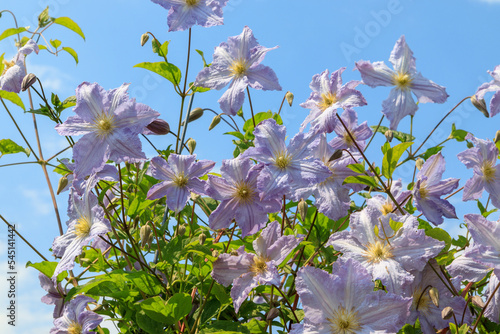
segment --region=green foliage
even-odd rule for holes
[[[75,50],[69,47],[62,47],[62,50],[66,52],[71,55],[74,59],[77,65],[78,63],[78,56]]]
[[[451,132],[448,138],[453,139],[454,139],[458,142],[462,142],[465,141],[465,137],[467,136],[468,132],[464,130],[457,130],[455,124],[456,123],[453,123]]]
[[[30,151],[28,148],[24,148],[17,144],[13,141],[10,139],[1,139],[0,142],[0,159],[3,155],[8,154],[13,154],[22,152],[26,154],[28,156],[30,155]]]
[[[355,183],[359,184],[363,184],[374,188],[378,188],[378,184],[376,180],[372,177],[367,175],[358,175],[356,176],[349,176],[344,180],[343,184]]]
[[[155,73],[165,78],[171,82],[174,86],[178,86],[180,84],[181,76],[181,72],[178,67],[170,63],[162,62],[157,62],[153,63],[149,62],[143,62],[138,64],[133,67],[138,67],[146,69]]]
[[[20,27],[18,28],[11,28],[7,29],[0,34],[0,41],[10,36],[24,32],[27,30],[25,27]]]
[[[399,160],[403,154],[414,142],[404,142],[393,147],[388,149],[385,153],[383,158],[382,167],[382,173],[387,179],[391,179],[393,173],[396,168],[397,164]]]
[[[85,40],[85,36],[83,32],[79,26],[73,20],[68,17],[60,17],[53,19],[53,23],[60,25],[74,32],[80,36]]]
[[[405,133],[398,131],[393,131],[394,138],[395,138],[401,142],[403,143],[406,142],[414,141],[415,139],[415,137]],[[389,130],[389,128],[384,126],[379,126],[377,129],[377,126],[371,126],[371,127],[374,131],[377,130],[377,132],[384,134]]]
[[[0,98],[7,100],[13,103],[18,106],[24,110],[25,110],[25,108],[24,104],[18,95],[19,94],[17,94],[13,92],[9,92],[2,90],[0,90]]]

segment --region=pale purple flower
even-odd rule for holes
[[[105,165],[103,168],[94,174],[86,178],[80,179],[75,179],[73,172],[67,172],[66,177],[69,183],[59,192],[64,192],[68,190],[72,187],[76,190],[78,194],[82,194],[84,190],[88,187],[93,188],[97,184],[99,180],[103,180],[111,182],[115,182],[118,181],[118,171],[116,167],[111,165]],[[61,162],[65,167],[71,171],[74,171],[75,167],[75,164],[70,162],[66,157],[65,159],[61,159]]]
[[[306,133],[298,132],[290,141],[288,147],[285,143],[286,130],[285,126],[278,125],[274,119],[267,119],[258,124],[254,131],[255,138],[254,143],[255,147],[251,147],[244,152],[242,156],[254,159],[261,163],[265,164],[258,178],[258,187],[261,192],[261,198],[276,197],[282,198],[284,194],[297,202],[301,197],[306,198],[312,191],[311,187],[326,180],[331,174],[328,168],[318,159],[312,156],[312,143],[316,138],[318,133],[314,129]]]
[[[384,86],[395,86],[391,91],[389,97],[382,104],[383,109],[382,113],[387,117],[390,122],[390,128],[395,131],[399,123],[406,115],[414,115],[418,107],[412,96],[412,91],[417,98],[419,103],[426,103],[430,102],[439,103],[444,103],[447,99],[448,95],[445,88],[423,77],[420,73],[416,71],[415,60],[413,53],[406,43],[404,36],[401,36],[394,46],[389,59],[395,70],[390,69],[384,62],[376,62],[372,63],[363,60],[356,62],[356,67],[360,72],[364,83],[371,87]]]
[[[73,155],[76,165],[74,172],[76,179],[81,179],[103,168],[108,159],[118,163],[125,161],[134,163],[146,159],[138,136],[146,126],[159,116],[157,112],[145,105],[137,102],[133,99],[129,99],[127,92],[129,84],[124,84],[119,88],[106,91],[96,83],[92,84],[85,82],[76,88],[76,105],[74,109],[76,116],[71,116],[62,124],[57,124],[56,129],[60,135],[70,136],[77,135],[84,135],[74,146]]]
[[[161,157],[154,157],[149,166],[148,174],[157,179],[163,181],[151,187],[147,194],[147,198],[152,200],[161,198],[166,196],[166,202],[168,207],[175,212],[178,213],[184,208],[190,196],[191,192],[202,195],[205,195],[205,182],[198,178],[208,173],[216,163],[208,160],[196,161],[196,155],[184,155],[170,154],[167,162]]]
[[[285,236],[281,236],[281,229],[278,222],[274,221],[267,226],[261,233],[259,237],[253,241],[253,247],[256,254],[245,253],[243,245],[238,250],[238,255],[232,255],[225,253],[220,255],[213,265],[212,277],[219,283],[225,286],[232,284],[231,295],[236,313],[248,296],[252,289],[260,285],[280,285],[280,278],[276,267],[283,262],[292,250],[296,248],[302,239],[291,235]]]
[[[41,287],[48,293],[40,299],[42,302],[49,305],[55,305],[53,313],[53,318],[58,318],[62,316],[65,295],[67,290],[62,287],[60,283],[55,284],[49,277],[44,274],[40,272],[38,276],[39,278]]]
[[[303,267],[298,272],[296,281],[297,285],[297,291],[299,295],[304,309],[305,317],[304,325],[294,327],[294,334],[302,333],[307,334],[322,333],[396,333],[406,322],[411,299],[402,297],[391,292],[387,293],[381,290],[375,291],[372,277],[360,263],[351,259],[339,258],[333,265],[332,274],[313,267]]]
[[[500,112],[500,65],[497,65],[493,71],[494,72],[488,71],[488,72],[494,79],[488,83],[483,83],[478,89],[475,94],[476,100],[482,100],[487,92],[495,92],[490,102],[490,117],[494,116]]]
[[[364,151],[365,144],[365,140],[370,138],[372,135],[372,131],[368,125],[366,121],[359,125],[358,124],[358,120],[357,113],[352,109],[348,108],[342,113],[341,118],[344,123],[350,132],[348,133],[341,122],[339,121],[336,123],[333,129],[337,135],[337,137],[332,139],[330,145],[335,149],[348,149],[352,151],[358,150],[357,148],[353,140],[354,139],[360,148]],[[350,133],[353,138],[349,134]]]
[[[450,321],[442,318],[442,310],[446,307],[452,307],[454,311],[456,319],[461,321],[464,313],[464,323],[470,323],[471,315],[468,311],[466,303],[463,297],[453,295],[448,288],[444,285],[443,281],[447,281],[435,260],[431,259],[422,272],[415,273],[416,277],[410,289],[410,293],[413,298],[412,304],[410,308],[410,315],[407,323],[413,323],[419,318],[421,330],[425,334],[435,334],[437,330],[448,327]],[[437,289],[439,298],[439,306],[436,306],[431,299],[429,292],[431,288]],[[459,283],[456,285],[455,290],[460,291]]]
[[[418,228],[418,221],[415,217],[408,215],[400,217],[390,213],[379,218],[374,218],[371,214],[374,209],[366,208],[360,213],[352,213],[350,223],[351,231],[338,232],[330,236],[327,246],[332,245],[334,249],[342,252],[344,258],[353,258],[362,264],[375,279],[380,279],[389,292],[401,294],[405,291],[414,278],[410,271],[422,271],[428,260],[437,255],[444,247],[444,243],[425,235],[425,231]],[[392,226],[401,225],[395,231],[391,226],[390,221],[398,222]]]
[[[378,194],[367,200],[367,212],[373,219],[377,219],[380,217],[388,215],[389,213],[393,213],[397,215],[401,215],[401,213],[397,206],[392,199],[388,196],[385,197],[379,194]],[[410,198],[411,191],[403,190],[401,178],[392,182],[391,186],[390,191],[393,196],[401,209],[406,213],[404,206]]]
[[[11,61],[3,60],[3,71],[0,75],[0,90],[6,90],[4,91],[19,93],[21,90],[22,81],[26,75],[25,64],[25,56],[33,52],[38,54],[39,48],[37,44],[31,39],[26,42],[26,44],[18,50],[17,54],[13,57]]]
[[[330,78],[328,78],[330,71],[326,70],[320,74],[314,75],[310,84],[312,92],[309,98],[301,106],[305,108],[312,109],[302,124],[301,129],[302,131],[309,122],[313,126],[318,125],[321,131],[332,132],[337,121],[336,114],[337,109],[341,108],[345,109],[360,106],[367,105],[366,101],[360,92],[354,88],[361,82],[357,81],[351,81],[342,86],[342,80],[341,76],[346,67],[344,67],[332,73]]]
[[[228,41],[222,43],[215,48],[212,65],[201,70],[196,78],[195,85],[219,90],[229,84],[228,89],[219,100],[220,107],[225,114],[231,115],[235,115],[243,104],[245,96],[245,89],[249,86],[252,88],[262,90],[281,90],[276,73],[270,68],[260,64],[267,52],[276,48],[267,48],[259,45],[250,28],[245,26],[242,33],[238,36],[229,37]]]
[[[226,5],[228,0],[151,0],[153,2],[160,5],[169,11],[167,19],[168,21],[169,31],[182,31],[190,28],[196,24],[205,27],[210,27],[223,24],[223,13],[222,8]]]
[[[112,229],[108,220],[104,218],[104,211],[98,204],[97,196],[92,193],[87,187],[81,199],[74,189],[71,191],[68,209],[68,215],[69,219],[67,222],[68,228],[65,234],[56,237],[53,243],[52,248],[54,256],[61,258],[55,270],[52,280],[55,282],[58,274],[64,271],[73,269],[75,257],[81,254],[83,247],[87,245],[92,240],[96,241],[99,237],[104,235]]]
[[[95,300],[85,295],[78,295],[67,304],[66,305],[62,317],[55,319],[54,322],[55,327],[51,328],[50,334],[71,334],[75,333],[86,334],[91,334],[96,332],[92,331],[102,322],[103,318],[94,312],[86,310],[87,303],[95,302]]]
[[[443,174],[445,170],[445,160],[440,152],[427,159],[422,168],[418,173],[416,177],[416,182],[413,191],[414,199],[418,210],[431,222],[435,225],[443,224],[443,216],[447,218],[457,218],[454,206],[448,201],[440,197],[451,193],[458,187],[459,179],[450,178],[441,180]]]
[[[259,191],[257,188],[257,179],[260,172],[264,166],[262,164],[254,165],[249,159],[241,158],[222,161],[221,178],[209,174],[206,191],[208,195],[215,200],[221,201],[219,205],[211,214],[209,218],[210,228],[216,230],[229,227],[233,219],[242,230],[242,237],[256,233],[265,226],[268,220],[267,214],[279,211],[281,207],[281,202],[279,198],[272,198],[261,200]]]
[[[500,165],[496,164],[499,152],[495,144],[489,140],[484,140],[476,138],[469,133],[466,138],[474,143],[475,147],[465,150],[457,155],[458,159],[469,169],[473,168],[473,177],[466,182],[463,193],[463,201],[475,200],[481,197],[483,190],[486,190],[490,195],[491,202],[495,207],[500,208]]]

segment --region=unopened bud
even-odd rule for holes
[[[204,112],[202,108],[196,108],[192,110],[191,110],[188,117],[188,123],[196,120],[202,117]]]
[[[480,296],[476,295],[474,296],[473,296],[471,300],[474,305],[480,308],[484,308],[485,306],[485,304]]]
[[[234,250],[231,250],[230,254],[233,256],[238,256],[239,255],[237,251],[238,250],[232,249]]]
[[[186,145],[191,155],[194,151],[196,147],[196,141],[194,139],[190,138],[187,142]]]
[[[237,112],[237,116],[242,117],[243,117],[243,111],[241,107]]]
[[[418,158],[415,163],[418,170],[421,170],[423,166],[424,162],[424,160],[420,158]]]
[[[192,192],[190,194],[191,201],[192,199],[195,203],[201,196],[200,195]]]
[[[169,133],[170,131],[170,127],[168,123],[164,120],[160,119],[156,119],[146,126],[146,128],[152,132],[152,134],[160,135],[164,135]]]
[[[329,162],[336,160],[342,157],[343,153],[344,152],[340,149],[337,149],[331,156],[328,161]]]
[[[30,87],[37,81],[37,77],[32,73],[29,73],[23,78],[21,86],[21,90],[24,91],[25,91]]]
[[[429,289],[429,292],[428,292],[431,299],[431,300],[436,307],[439,307],[439,292],[437,288],[433,287]]]
[[[495,135],[494,140],[494,141],[496,144],[499,140],[500,142],[500,130],[498,130]]]
[[[185,233],[186,231],[186,227],[184,225],[180,225],[178,228],[177,235],[182,237]]]
[[[147,244],[150,248],[153,237],[152,231],[150,226],[149,225],[148,223],[140,228],[140,235],[141,247],[145,247]]]
[[[307,202],[303,199],[301,199],[298,204],[298,212],[302,220],[303,221],[304,221],[307,214],[308,206]]]
[[[390,129],[386,131],[384,135],[385,135],[387,142],[391,142],[394,136],[394,132]]]
[[[219,255],[219,254],[218,250],[213,250],[212,253],[213,258],[214,257],[218,257]]]
[[[471,98],[471,101],[474,106],[480,111],[482,112],[485,117],[489,117],[489,115],[484,98],[478,100],[474,94]]]
[[[268,313],[266,317],[266,321],[269,321],[275,319],[279,314],[279,310],[276,308],[271,308]]]
[[[221,116],[219,115],[215,115],[209,127],[209,131],[211,130],[220,123],[221,119]]]
[[[59,179],[57,191],[57,195],[58,195],[65,189],[68,184],[68,180],[66,176],[63,176]]]
[[[288,91],[285,96],[286,99],[290,107],[291,107],[293,102],[294,96],[292,92]]]
[[[443,309],[441,313],[443,319],[446,320],[450,319],[453,315],[454,311],[452,307],[448,306]]]
[[[141,35],[141,46],[144,46],[145,44],[149,39],[149,34],[147,33],[145,33]]]
[[[200,233],[198,240],[199,238],[199,244],[202,245],[205,243],[206,239],[206,236],[203,232],[201,235]]]

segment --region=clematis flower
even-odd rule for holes
[[[351,231],[338,232],[332,235],[326,245],[332,245],[334,249],[342,252],[344,258],[351,258],[361,263],[375,279],[380,279],[389,292],[402,294],[413,281],[414,277],[410,272],[423,270],[428,260],[436,256],[444,246],[442,242],[426,236],[424,230],[418,229],[418,221],[415,217],[408,215],[400,217],[390,213],[379,219],[373,219],[369,213],[373,211],[366,208],[360,213],[352,213],[350,223]]]
[[[383,109],[382,112],[389,120],[391,129],[396,130],[399,123],[406,115],[414,115],[418,107],[412,96],[412,91],[417,98],[419,103],[426,103],[430,102],[439,103],[444,103],[447,99],[448,95],[445,88],[423,77],[420,73],[416,71],[415,60],[413,53],[406,43],[404,35],[395,44],[389,59],[395,70],[391,70],[384,62],[376,62],[372,63],[362,60],[356,63],[356,67],[360,72],[364,83],[371,87],[384,86],[395,86],[391,91],[389,97],[382,104]]]
[[[164,181],[154,185],[148,192],[147,198],[153,200],[166,196],[167,206],[178,214],[184,208],[190,196],[190,191],[199,194],[205,194],[205,182],[198,178],[209,172],[215,164],[215,162],[204,160],[196,161],[196,155],[184,155],[170,154],[167,162],[161,157],[154,157],[149,166],[148,174],[157,179]]]
[[[439,197],[451,193],[458,187],[459,179],[450,178],[441,180],[443,174],[445,170],[445,161],[440,152],[428,158],[417,175],[413,193],[417,209],[422,212],[427,219],[435,225],[443,224],[443,216],[447,218],[457,218],[454,206],[448,201]]]
[[[64,300],[66,292],[66,289],[62,288],[60,283],[55,284],[49,277],[44,274],[40,272],[38,276],[40,281],[41,287],[48,293],[42,297],[41,301],[46,304],[51,305],[55,305],[53,313],[53,318],[58,318],[62,316],[64,304]]]
[[[104,211],[98,204],[97,196],[92,193],[90,188],[87,187],[81,199],[74,189],[71,190],[68,212],[69,219],[67,223],[68,229],[64,235],[56,237],[52,246],[54,256],[61,258],[55,270],[52,280],[55,282],[58,274],[64,271],[73,269],[75,257],[81,254],[82,248],[88,244],[91,240],[97,241],[99,236],[103,236],[112,229],[108,220],[104,218]]]
[[[240,159],[223,160],[221,170],[222,178],[211,175],[208,176],[207,189],[207,193],[211,198],[221,201],[219,205],[212,213],[209,218],[210,228],[215,230],[229,227],[233,218],[242,230],[242,237],[256,233],[265,226],[268,220],[267,214],[279,211],[281,207],[281,201],[277,198],[272,198],[261,200],[259,194],[257,187],[257,177],[264,166],[262,164],[254,165],[249,159],[239,158]]]
[[[103,180],[113,182],[118,180],[118,171],[116,167],[111,165],[105,165],[102,169],[91,176],[83,179],[75,180],[73,173],[68,173],[66,176],[69,183],[59,192],[64,192],[70,189],[70,187],[74,187],[78,194],[83,194],[83,192],[87,187],[92,188],[97,184],[99,180]],[[61,159],[61,163],[68,169],[72,172],[75,168],[75,164],[70,162],[69,159]]]
[[[374,195],[373,197],[367,200],[367,212],[365,212],[373,218],[371,219],[377,219],[390,213],[393,213],[397,215],[401,214],[397,206],[394,202],[389,196],[385,197],[381,195]],[[403,191],[402,183],[401,178],[392,182],[390,190],[391,193],[397,202],[404,212],[406,212],[403,207],[407,202],[410,196],[411,191]]]
[[[449,320],[442,319],[442,310],[446,307],[453,307],[456,319],[461,319],[464,313],[464,323],[470,323],[471,315],[468,311],[466,303],[463,297],[459,296],[454,296],[443,283],[446,279],[441,272],[437,263],[434,259],[431,259],[422,272],[415,273],[416,277],[410,289],[410,293],[413,298],[412,304],[410,308],[410,315],[407,322],[411,323],[415,322],[418,317],[421,329],[424,334],[434,334],[437,330],[445,328],[449,326]],[[433,303],[429,291],[432,287],[438,290],[438,307]],[[455,290],[460,291],[459,283],[456,285]]]
[[[267,285],[279,285],[280,279],[277,269],[277,266],[282,263],[293,249],[295,249],[303,238],[297,238],[291,235],[285,236],[281,236],[281,229],[278,222],[274,221],[267,226],[261,233],[259,237],[253,241],[253,247],[256,254],[245,253],[243,245],[238,250],[238,255],[221,254],[213,264],[213,270],[211,274],[215,281],[225,286],[233,285],[230,295],[233,300],[235,311],[238,312],[239,308],[248,296],[252,289],[262,284]]]
[[[11,61],[3,60],[3,70],[0,76],[0,90],[5,90],[5,91],[18,93],[21,91],[21,87],[23,79],[26,75],[25,64],[25,56],[33,52],[38,54],[39,48],[37,44],[31,39],[26,42],[26,44],[18,50],[17,54],[13,57]]]
[[[76,90],[76,105],[74,109],[76,116],[71,116],[62,124],[57,124],[56,129],[60,135],[70,136],[77,135],[84,135],[74,146],[73,155],[76,165],[74,172],[76,179],[81,179],[93,173],[100,171],[104,166],[107,160],[112,160],[117,163],[125,161],[134,163],[146,159],[138,136],[146,126],[159,116],[157,112],[145,105],[128,98],[127,91],[129,84],[124,84],[119,88],[106,91],[96,83],[92,84],[84,81]]]
[[[358,118],[356,112],[352,109],[348,108],[342,113],[341,118],[344,123],[350,132],[348,133],[345,129],[341,122],[336,123],[333,129],[337,135],[329,144],[335,149],[348,149],[352,151],[358,150],[350,135],[348,134],[350,133],[360,148],[363,150],[365,146],[365,140],[371,137],[372,131],[368,125],[366,121],[359,125],[358,124]]]
[[[457,155],[458,159],[469,169],[473,168],[473,177],[467,181],[464,187],[463,197],[463,201],[475,200],[481,197],[483,190],[486,190],[490,195],[491,202],[495,207],[500,208],[500,165],[496,165],[497,158],[499,153],[494,143],[489,140],[484,140],[476,138],[469,133],[466,138],[474,143],[475,147],[465,150]]]
[[[304,309],[305,319],[303,326],[296,326],[291,333],[297,334],[330,333],[396,333],[405,324],[411,299],[402,297],[391,292],[387,293],[381,290],[375,291],[371,276],[363,266],[354,260],[339,258],[333,265],[332,274],[313,267],[303,267],[298,272],[296,281],[297,285],[297,291],[299,295]]]
[[[255,138],[254,143],[255,147],[248,148],[241,157],[252,158],[265,165],[258,178],[258,188],[261,193],[262,198],[289,196],[295,201],[308,196],[305,192],[311,193],[311,187],[326,180],[331,174],[330,170],[317,158],[312,157],[312,142],[317,138],[317,130],[312,130],[305,134],[300,132],[291,139],[288,147],[285,143],[286,128],[277,124],[274,119],[267,119],[258,124],[254,131]]]
[[[267,52],[276,48],[267,48],[258,44],[251,29],[245,25],[242,33],[238,36],[229,37],[228,42],[224,42],[215,48],[212,65],[201,70],[196,78],[195,85],[198,86],[219,90],[229,84],[228,90],[222,96],[218,101],[223,112],[229,115],[235,115],[243,104],[245,95],[244,91],[249,86],[252,88],[262,90],[281,90],[276,73],[270,68],[260,64]]]
[[[346,67],[344,67],[332,73],[329,79],[329,70],[326,70],[320,74],[314,75],[310,84],[312,92],[309,98],[300,106],[306,108],[311,109],[310,113],[301,125],[301,130],[303,130],[309,122],[313,126],[318,125],[321,131],[332,132],[337,121],[336,116],[337,109],[341,108],[345,109],[360,106],[367,105],[366,101],[360,92],[354,88],[362,82],[356,81],[351,81],[342,86],[342,74]]]
[[[158,4],[169,11],[167,19],[168,21],[169,31],[180,31],[188,29],[196,24],[205,27],[210,27],[223,24],[223,13],[222,8],[226,5],[228,0],[152,0],[154,3]]]
[[[495,92],[490,102],[490,117],[494,116],[500,112],[500,64],[492,71],[487,71],[494,79],[488,83],[482,84],[478,89],[475,94],[475,98],[478,100],[483,100],[486,93],[489,92]]]
[[[51,328],[50,334],[74,334],[72,333],[91,334],[95,332],[93,330],[102,322],[103,318],[94,312],[86,310],[87,303],[95,302],[95,300],[85,295],[78,295],[67,304],[64,310],[62,317],[55,319],[54,322],[55,327]]]

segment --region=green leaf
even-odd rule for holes
[[[202,62],[203,60],[204,67],[209,67],[210,65],[209,63],[208,65],[205,59],[203,51],[197,49],[195,50],[202,58]]]
[[[426,160],[433,155],[438,153],[442,150],[443,146],[436,146],[428,149],[422,154],[419,156],[423,159]]]
[[[79,35],[85,40],[85,37],[81,29],[73,20],[68,17],[57,17],[59,18],[55,18],[53,22],[60,25],[65,27],[73,31]]]
[[[47,25],[51,22],[52,18],[49,15],[49,6],[48,6],[39,14],[38,19],[38,26],[41,28],[45,27]]]
[[[25,32],[27,29],[24,27],[21,27],[17,28],[10,28],[5,30],[0,36],[0,41],[10,36],[20,33]]]
[[[230,132],[227,132],[223,134],[232,135],[236,137],[241,140],[245,140],[244,136],[241,132],[234,131]]]
[[[148,295],[157,295],[162,291],[162,287],[159,281],[149,273],[144,271],[139,271],[135,272],[131,272],[126,274],[126,278],[132,282],[138,289],[142,291]]]
[[[72,48],[68,47],[62,47],[62,51],[63,50],[70,54],[74,59],[76,63],[77,65],[78,63],[78,56],[76,52]]]
[[[355,183],[364,184],[370,186],[374,188],[378,188],[378,185],[374,178],[369,176],[363,175],[360,175],[356,176],[350,176],[345,179],[343,183],[344,184]]]
[[[388,149],[384,156],[382,166],[382,174],[388,179],[390,179],[396,167],[398,162],[405,150],[413,144],[413,142],[404,142],[392,148]]]
[[[271,118],[275,119],[278,125],[282,125],[283,123],[281,118],[280,115],[269,110],[269,111],[265,112],[261,112],[254,115],[255,123],[257,125],[261,122],[266,119],[271,119]],[[243,126],[243,131],[246,133],[253,133],[254,127],[252,118],[248,118],[250,119],[247,119]]]
[[[201,87],[197,86],[196,85],[195,87],[193,82],[189,84],[189,87],[193,87],[190,89],[194,92],[196,92],[201,93],[206,92],[210,90],[210,88]]]
[[[147,333],[154,334],[162,334],[166,332],[163,329],[164,325],[160,322],[153,320],[143,309],[135,314],[135,319],[138,326]]]
[[[29,149],[26,149],[17,144],[10,139],[4,139],[0,140],[0,158],[2,155],[9,154],[13,154],[23,152],[24,152],[28,157],[30,153]]]
[[[56,262],[44,261],[37,263],[33,263],[29,260],[26,265],[26,269],[28,267],[32,267],[36,269],[43,274],[44,274],[49,277],[52,277],[56,268],[58,263]]]
[[[2,90],[0,90],[0,98],[6,99],[7,100],[15,104],[20,107],[25,111],[26,110],[24,105],[21,99],[17,94],[13,92],[9,92]]]
[[[397,222],[393,220],[392,219],[391,217],[390,220],[389,224],[393,231],[396,232],[403,226],[403,223],[401,222]]]
[[[51,38],[50,43],[53,47],[57,49],[61,44],[61,41],[57,39],[53,40]]]
[[[405,133],[397,131],[393,131],[394,138],[395,138],[401,142],[407,142],[412,141],[416,138],[415,137]],[[377,128],[377,126],[371,126],[371,128],[375,131],[376,128],[377,130],[377,131],[383,134],[390,129],[384,126],[379,126],[378,129]]]
[[[217,283],[214,283],[213,287],[212,292],[220,302],[223,305],[230,303],[230,297],[225,288],[221,285]]]
[[[174,65],[170,63],[162,62],[157,62],[153,63],[149,62],[145,62],[134,65],[134,67],[144,68],[157,74],[162,76],[168,80],[177,87],[180,83],[181,77],[181,71]]]
[[[465,141],[465,137],[467,136],[468,132],[464,130],[457,130],[454,122],[452,125],[452,130],[450,135],[449,136],[450,139],[454,139],[458,142],[462,142]]]
[[[192,299],[190,295],[186,293],[176,293],[168,300],[165,306],[165,311],[169,318],[173,318],[173,323],[180,320],[190,312],[192,308],[192,304],[191,301]]]
[[[139,206],[139,198],[137,195],[128,206],[127,215],[131,217],[136,213]]]
[[[351,164],[346,167],[348,168],[355,172],[362,174],[365,172],[365,168],[364,163],[362,163],[357,164]]]

